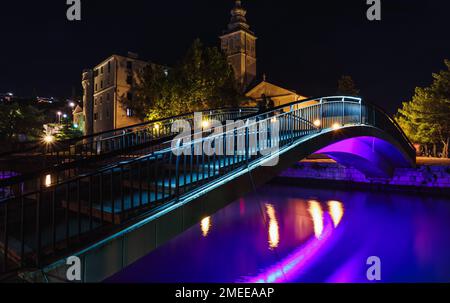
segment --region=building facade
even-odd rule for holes
[[[123,103],[124,99],[131,101],[133,100],[133,87],[138,84],[139,79],[139,75],[149,63],[145,61],[139,60],[137,55],[130,53],[126,56],[112,55],[92,69],[85,70],[82,75],[83,97],[84,133],[87,135],[111,130],[128,126],[142,122],[142,121],[136,118],[132,110],[126,107]]]
[[[241,92],[245,92],[254,81],[256,79],[257,71],[256,44],[257,37],[255,35],[250,29],[246,19],[247,11],[243,8],[240,0],[237,0],[234,7],[231,12],[231,20],[225,33],[220,37],[221,41],[221,48],[227,56],[229,62],[233,68],[237,82]]]

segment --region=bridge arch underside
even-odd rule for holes
[[[312,154],[322,154],[327,156],[344,166],[349,167],[353,167],[361,172],[369,178],[388,178],[392,176],[396,168],[406,168],[415,166],[415,156],[405,148],[405,142],[399,142],[383,131],[370,126],[364,127],[359,126],[357,127],[349,127],[334,131],[330,131],[316,136],[309,145],[309,151]],[[300,149],[303,144],[299,144]]]

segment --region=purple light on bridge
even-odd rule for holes
[[[408,161],[396,147],[387,141],[375,137],[363,136],[343,140],[323,148],[316,152],[316,154],[324,154],[335,160],[342,165],[354,167],[366,175],[374,177],[386,177],[390,176],[395,168],[400,167],[410,167],[411,165]]]

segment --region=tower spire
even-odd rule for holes
[[[228,26],[228,30],[229,32],[233,32],[237,30],[242,30],[250,32],[250,27],[247,22],[246,17],[247,12],[245,8],[243,8],[241,0],[236,0],[234,8],[231,11],[231,18],[230,22]]]

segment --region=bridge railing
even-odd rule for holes
[[[12,172],[0,177],[0,201],[14,194],[19,196],[25,192],[34,190],[43,184],[49,186],[77,175],[82,162],[97,160],[127,152],[131,153],[146,147],[145,153],[149,153],[159,149],[161,144],[175,135],[171,130],[172,123],[177,120],[182,119],[193,123],[194,113],[182,115],[143,123],[123,128],[74,139],[48,144],[44,142],[30,150],[11,152],[0,157],[1,162],[0,169],[5,172]],[[256,108],[247,107],[234,109],[229,108],[210,110],[202,112],[206,119],[212,119],[221,121],[232,120],[247,116],[257,112]],[[39,164],[40,168],[32,172],[22,173],[15,173],[15,167],[23,162],[22,165],[35,166]]]
[[[267,112],[252,115],[247,121],[215,135],[208,129],[204,130],[202,138],[191,135],[166,142],[163,148],[143,157],[115,165],[50,186],[42,186],[34,192],[0,202],[0,272],[27,267],[38,267],[50,263],[55,257],[68,255],[122,229],[130,224],[163,208],[197,195],[245,171],[251,166],[262,165],[293,144],[324,131],[336,131],[349,125],[367,125],[382,128],[391,120],[370,104],[365,104],[359,99],[344,97],[328,97],[301,101],[275,108]],[[386,130],[400,137],[400,131],[395,124],[391,124]],[[208,147],[217,152],[205,152],[201,147]]]

